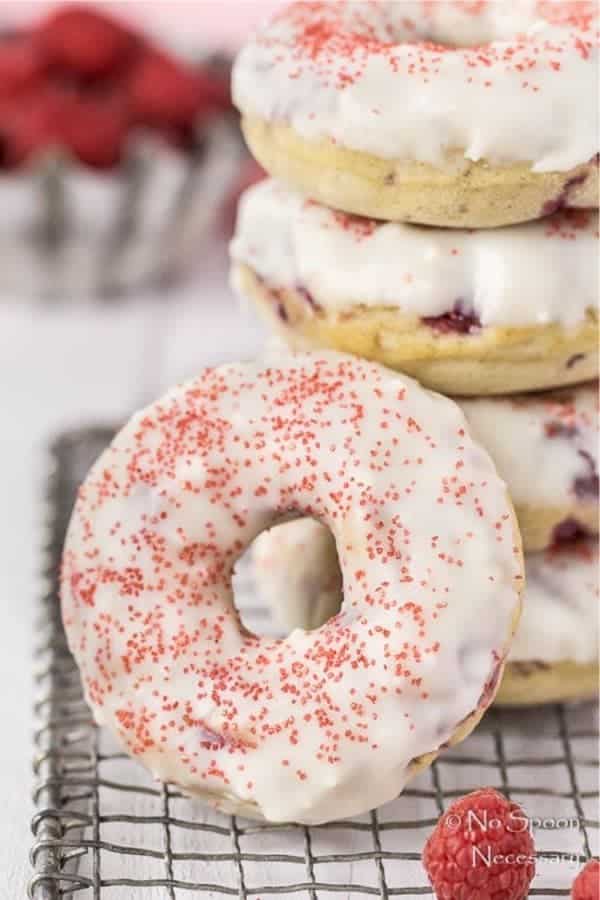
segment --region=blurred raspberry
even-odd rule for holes
[[[121,23],[86,5],[68,4],[51,13],[39,26],[36,33],[38,47],[50,63],[82,76],[92,77],[106,74],[119,65],[127,58],[137,41],[135,35]]]
[[[572,900],[599,900],[600,896],[600,862],[597,860],[590,860],[577,876],[573,884],[571,895]]]
[[[0,166],[9,168],[23,164],[53,145],[70,152],[83,163],[98,168],[109,168],[121,161],[129,130],[139,126],[148,127],[181,152],[193,152],[198,146],[196,124],[230,106],[228,71],[225,66],[195,70],[151,46],[125,25],[83,3],[61,5],[28,34],[18,32],[0,39]]]
[[[121,160],[127,137],[128,121],[124,106],[114,98],[93,97],[82,94],[65,98],[57,128],[61,142],[83,163],[96,168],[108,168],[118,164]]]
[[[154,50],[145,53],[133,68],[127,86],[128,93],[134,119],[143,124],[159,127],[164,126],[184,126],[190,124],[202,112],[210,112],[210,103],[205,93],[206,87],[203,76],[198,76],[191,68],[177,62],[167,55]]]
[[[57,142],[57,117],[59,111],[52,95],[45,90],[30,93],[18,98],[13,98],[0,103],[0,148],[2,166],[10,168],[26,163]]]
[[[23,89],[27,89],[40,81],[44,68],[43,61],[38,52],[33,41],[28,37],[20,35],[0,42],[0,97],[9,96]]]
[[[438,900],[525,900],[535,872],[535,850],[527,819],[522,809],[491,788],[486,788],[469,794],[452,804],[440,819],[424,848],[423,863]]]
[[[223,64],[216,65],[209,65],[194,70],[197,78],[200,84],[205,102],[216,110],[228,110],[232,108],[230,77],[230,66]]]

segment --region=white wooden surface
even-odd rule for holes
[[[47,461],[44,452],[47,442],[62,428],[86,423],[119,421],[172,383],[187,377],[204,364],[251,356],[262,343],[261,328],[251,315],[242,313],[227,286],[225,271],[225,247],[207,248],[199,262],[200,276],[166,298],[147,297],[105,308],[87,306],[50,308],[0,299],[0,596],[3,610],[0,644],[0,900],[19,900],[29,875],[28,852],[30,839],[33,671],[32,665],[33,617],[40,584],[38,576],[43,529],[43,487]]]

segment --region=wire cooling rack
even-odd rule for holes
[[[598,854],[598,805],[597,722],[595,705],[536,709],[517,714],[493,710],[473,735],[417,778],[398,800],[366,815],[317,827],[263,826],[213,812],[188,799],[171,786],[156,784],[136,763],[124,756],[94,724],[82,697],[77,671],[66,646],[59,617],[56,581],[61,546],[76,487],[111,436],[111,429],[98,428],[66,433],[53,446],[49,497],[48,592],[44,598],[39,630],[35,748],[35,814],[33,818],[32,875],[28,890],[31,900],[79,897],[100,900],[174,900],[186,897],[295,898],[423,897],[432,893],[419,860],[423,843],[448,800],[483,785],[495,786],[522,803],[535,828],[538,853],[537,874],[531,897],[567,897],[575,874],[588,857]],[[268,614],[253,597],[248,573],[240,575],[235,593],[245,622],[263,633],[269,629]]]

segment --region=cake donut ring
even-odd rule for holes
[[[574,543],[567,542],[543,553],[526,556],[526,585],[524,610],[496,700],[498,704],[512,706],[586,699],[597,696],[599,687],[598,646],[600,598],[598,576],[598,543],[596,539],[585,539]]]
[[[394,797],[412,774],[472,729],[492,700],[519,614],[522,565],[519,537],[507,492],[487,454],[469,437],[463,415],[453,402],[377,365],[334,353],[287,355],[209,369],[134,416],[94,466],[80,491],[67,535],[62,576],[62,611],[69,645],[80,668],[86,697],[95,715],[157,777],[176,784],[219,809],[273,821],[316,823],[360,813]],[[239,622],[230,581],[236,560],[261,531],[292,513],[319,518],[334,534],[344,577],[344,603],[339,615],[315,633],[297,631],[282,640],[251,635]]]
[[[266,171],[326,205],[362,216],[440,226],[483,228],[513,224],[542,217],[562,207],[598,207],[598,137],[595,112],[598,107],[598,6],[592,2],[554,2],[531,0],[515,3],[416,0],[412,2],[338,2],[295,3],[278,13],[242,50],[233,69],[233,92],[247,143]]]
[[[496,699],[497,704],[511,706],[586,699],[598,694],[598,615],[599,605],[597,540],[586,538],[558,544],[544,552],[525,556],[525,580],[524,609]],[[294,628],[317,629],[339,612],[342,594],[341,579],[335,543],[328,529],[314,519],[303,519],[284,524],[259,536],[252,549],[252,570],[256,593],[270,609],[280,627],[287,631]],[[318,558],[321,567],[313,567]]]
[[[291,346],[322,346],[353,353],[411,374],[427,386],[454,395],[507,393],[561,386],[598,377],[597,273],[598,245],[598,214],[588,211],[569,211],[539,222],[504,229],[471,231],[425,228],[397,223],[383,223],[344,214],[319,205],[271,180],[251,188],[241,200],[235,237],[231,245],[234,288],[245,297],[251,298],[279,335]]]

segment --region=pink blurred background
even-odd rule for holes
[[[248,32],[276,7],[282,5],[283,0],[187,0],[172,0],[168,2],[145,2],[136,0],[136,2],[101,2],[94,5],[134,22],[164,40],[183,49],[195,49],[199,46],[233,51],[241,44]],[[54,5],[47,2],[27,2],[0,2],[0,28],[30,20]]]

